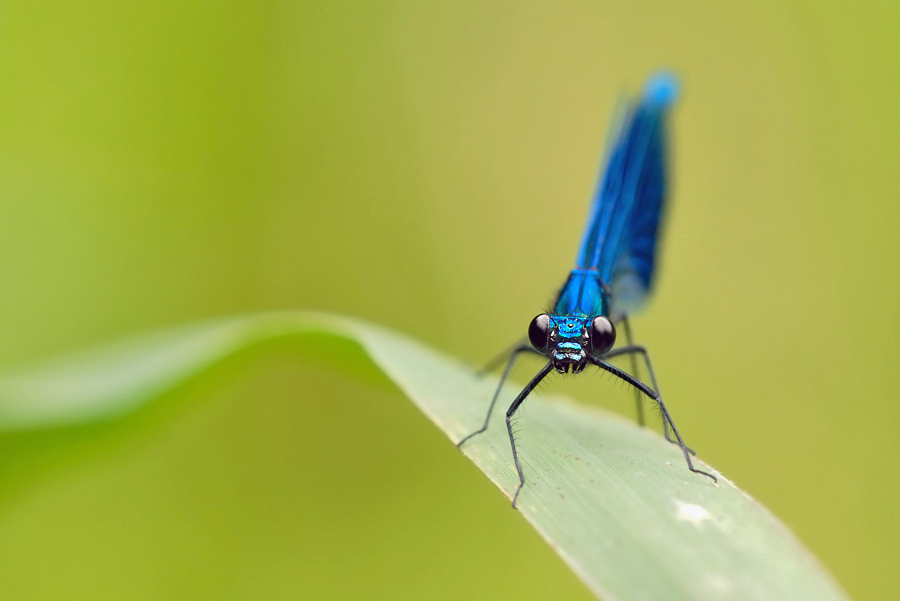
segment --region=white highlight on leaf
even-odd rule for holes
[[[732,579],[725,575],[721,574],[711,574],[705,579],[705,583],[709,590],[719,596],[730,596],[736,593],[737,587]]]
[[[679,503],[678,516],[681,519],[697,524],[712,518],[711,514],[703,507],[699,505],[693,504]]]

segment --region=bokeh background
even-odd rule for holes
[[[898,591],[900,472],[898,388],[898,215],[898,4],[756,0],[736,2],[357,2],[41,0],[0,4],[0,367],[10,367],[173,323],[248,311],[311,308],[352,314],[394,327],[477,364],[518,337],[562,281],[576,248],[616,101],[661,65],[678,71],[685,91],[673,117],[674,186],[656,298],[634,325],[639,340],[651,348],[669,406],[691,446],[785,521],[856,599],[888,599]],[[401,394],[376,376],[361,380],[277,344],[235,358],[135,415],[112,424],[0,437],[0,576],[4,599],[589,599],[588,593],[496,490]],[[631,397],[598,375],[549,385],[589,403],[631,415]],[[523,361],[519,380],[536,367]]]

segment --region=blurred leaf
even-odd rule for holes
[[[720,475],[718,486],[687,470],[678,449],[653,432],[601,411],[561,401],[549,403],[533,395],[529,400],[522,456],[528,482],[519,499],[520,512],[595,593],[606,599],[711,599],[754,600],[847,599],[830,577],[790,532],[760,505]],[[261,342],[279,338],[308,339],[322,337],[353,342],[455,443],[479,425],[497,380],[477,378],[470,368],[400,335],[363,322],[330,315],[298,312],[249,315],[202,323],[145,336],[8,375],[0,380],[0,431],[40,429],[113,418],[151,401],[230,355]],[[466,445],[463,451],[509,498],[519,482],[511,462],[508,438],[498,410],[495,426]],[[325,351],[321,358],[355,370],[366,355],[334,356]],[[516,390],[503,391],[511,398]]]

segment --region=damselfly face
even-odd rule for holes
[[[534,318],[529,327],[529,340],[536,350],[548,356],[554,368],[560,373],[571,373],[576,374],[582,371],[588,362],[588,354],[599,358],[614,346],[616,333],[613,324],[605,317],[586,318],[545,314],[541,314]]]

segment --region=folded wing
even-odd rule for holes
[[[670,74],[657,74],[649,80],[639,101],[628,106],[610,147],[606,167],[602,174],[575,268],[596,270],[601,281],[610,285],[612,291],[613,315],[623,312],[632,313],[641,307],[652,286],[660,224],[667,190],[667,115],[677,93],[677,82]]]

